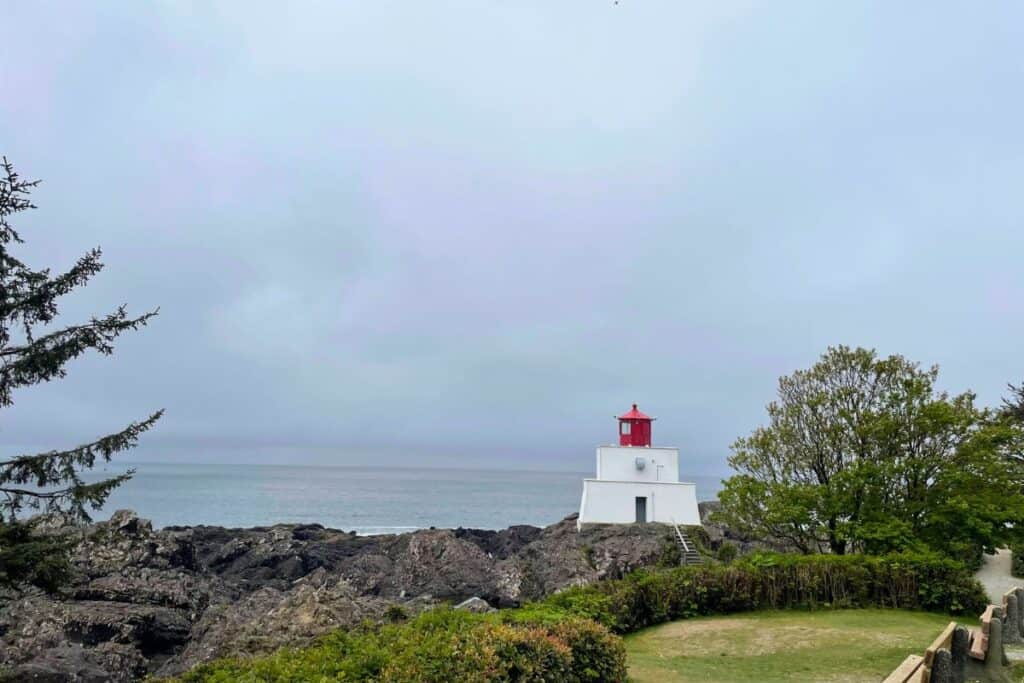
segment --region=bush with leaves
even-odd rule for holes
[[[749,555],[729,566],[709,565],[634,572],[622,578],[569,589],[521,608],[480,615],[446,609],[430,611],[406,622],[332,633],[310,648],[286,649],[269,656],[215,661],[195,669],[178,679],[184,682],[347,680],[360,681],[550,681],[589,682],[626,680],[623,642],[612,633],[623,634],[671,620],[756,610],[879,607],[915,609],[952,614],[980,615],[988,601],[983,589],[963,565],[936,555],[848,556],[760,554]]]
[[[621,641],[595,622],[563,615],[551,622],[501,619],[493,615],[482,615],[438,608],[405,623],[334,632],[310,648],[286,649],[265,657],[219,660],[196,668],[177,679],[182,682],[224,683],[242,680],[273,681],[350,680],[354,681],[483,683],[502,681],[563,681],[567,683],[589,683],[626,681],[625,652]]]
[[[969,615],[981,614],[987,603],[985,591],[962,564],[935,554],[900,554],[885,556],[849,555],[791,555],[760,553],[742,558],[729,566],[715,565],[691,566],[668,570],[635,572],[622,579],[598,582],[589,586],[572,588],[520,610],[523,618],[556,620],[561,616],[583,616],[594,620],[621,634],[674,619],[766,609],[791,609],[887,607]]]
[[[724,541],[719,548],[716,554],[717,559],[724,564],[728,564],[735,560],[739,553],[739,549],[735,544],[728,541]]]
[[[1015,545],[1010,548],[1011,556],[1011,575],[1018,578],[1024,578],[1024,544],[1020,545]]]

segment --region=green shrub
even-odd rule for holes
[[[585,544],[580,547],[581,553],[588,567],[594,570],[595,566],[594,550],[593,547],[587,544]]]
[[[527,627],[497,624],[485,629],[486,637],[493,645],[499,664],[495,669],[495,680],[537,681],[552,680],[570,680],[572,668],[572,650],[562,641],[552,636],[551,630],[541,627]],[[414,674],[406,680],[417,680]]]
[[[625,652],[620,639],[610,633],[607,629],[588,619],[570,619],[562,622],[554,627],[553,634],[558,640],[567,644],[571,653],[569,674],[564,680],[581,682],[625,681],[627,677]]]
[[[738,549],[736,545],[728,541],[724,541],[716,553],[717,559],[724,564],[728,564],[735,560],[738,554]]]
[[[434,609],[404,623],[332,633],[308,648],[280,650],[272,655],[247,659],[225,659],[202,665],[177,679],[183,683],[274,682],[294,683],[325,680],[398,682],[488,683],[502,681],[564,681],[574,683],[597,681],[626,681],[625,652],[621,641],[595,622],[551,611],[544,622],[532,622],[521,616],[513,621],[496,615],[479,615],[448,609]]]
[[[383,645],[388,655],[379,671],[368,672],[364,679],[392,682],[409,681],[485,681],[500,680],[497,675],[505,668],[498,652],[506,649],[506,644],[494,640],[495,634],[488,628],[483,628],[479,620],[464,613],[448,610],[433,610],[410,623],[410,628],[385,629],[375,635],[378,642]]]
[[[576,615],[592,619],[621,634],[666,621],[703,615],[722,614],[762,609],[852,607],[888,607],[973,615],[981,614],[987,602],[983,588],[960,563],[931,554],[902,554],[877,557],[860,555],[786,555],[759,553],[740,559],[730,566],[710,565],[681,567],[669,570],[635,572],[619,580],[599,582],[586,587],[572,588],[522,610],[527,614]]]
[[[1024,578],[1024,545],[1016,545],[1011,548],[1011,574],[1015,577]]]
[[[450,609],[432,610],[407,621],[332,633],[306,649],[285,649],[265,657],[214,661],[185,674],[179,681],[196,683],[329,681],[430,682],[565,681],[571,683],[626,680],[624,647],[616,635],[671,620],[764,609],[889,607],[978,616],[988,602],[983,589],[962,564],[933,554],[803,556],[756,553],[726,565],[683,566],[672,569],[634,572],[621,579],[567,589],[540,602],[494,614],[478,615]]]
[[[711,543],[709,535],[706,529],[701,525],[689,525],[684,527],[687,536],[698,551],[702,554],[709,554]]]
[[[656,562],[656,566],[664,568],[679,566],[682,562],[683,557],[682,552],[677,541],[674,536],[667,536],[662,542]]]
[[[970,572],[975,572],[980,569],[984,561],[984,546],[980,543],[973,540],[964,541],[962,540],[950,539],[945,543],[943,549],[934,551],[944,556],[955,559],[965,565]]]
[[[405,621],[408,617],[406,610],[398,604],[391,604],[385,611],[384,616],[384,620],[389,623],[395,623]]]

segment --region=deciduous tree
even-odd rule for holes
[[[1024,522],[1023,472],[1019,463],[1008,464],[1004,451],[1015,435],[996,412],[977,408],[972,392],[951,396],[936,389],[938,367],[924,368],[898,355],[881,358],[872,350],[842,346],[829,349],[813,367],[779,379],[778,399],[768,405],[768,424],[735,441],[729,462],[738,474],[728,479],[720,495],[723,519],[749,533],[782,539],[804,552],[886,551],[929,548],[962,558],[979,559],[982,550],[991,551],[1019,533],[1014,527]]]

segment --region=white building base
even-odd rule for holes
[[[578,522],[578,526],[589,523],[605,523],[622,524],[642,522],[656,522],[686,525],[701,525],[694,483],[662,481],[630,481],[599,479],[585,479]]]

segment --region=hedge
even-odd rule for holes
[[[769,609],[890,607],[956,614],[980,615],[988,602],[984,590],[962,564],[936,555],[845,556],[756,554],[727,565],[709,565],[634,572],[621,579],[603,581],[558,593],[540,602],[488,615],[475,615],[449,609],[433,610],[406,622],[332,633],[310,648],[282,650],[270,656],[216,661],[185,674],[180,681],[208,683],[329,680],[358,681],[569,681],[625,681],[624,645],[611,633],[622,634],[662,622],[699,616]]]
[[[1024,578],[1024,545],[1015,545],[1010,548],[1011,552],[1011,573],[1013,577]]]
[[[988,601],[983,588],[962,564],[936,555],[906,554],[883,556],[847,555],[795,555],[757,554],[726,566],[688,566],[665,571],[637,571],[621,579],[572,588],[509,614],[509,618],[533,621],[579,615],[597,621],[620,635],[648,626],[689,617],[771,609],[790,609],[887,607],[976,616],[983,611]]]

